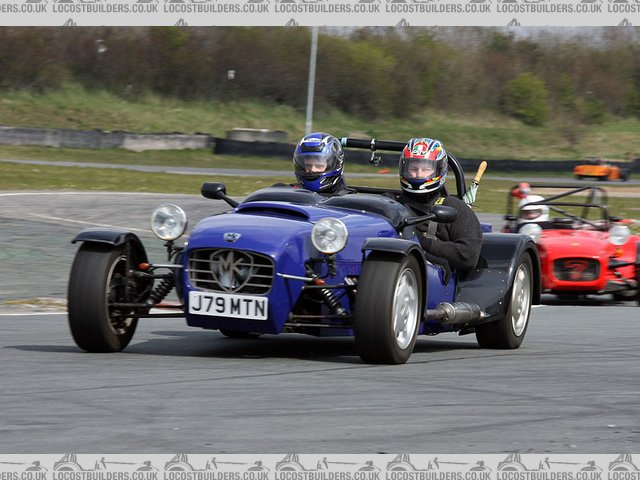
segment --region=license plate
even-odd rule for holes
[[[189,313],[193,314],[210,316],[238,318],[256,320],[266,320],[268,311],[268,298],[266,297],[207,292],[190,291],[189,296]]]

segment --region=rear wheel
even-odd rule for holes
[[[114,352],[123,350],[131,341],[137,325],[136,312],[130,307],[115,306],[114,303],[142,302],[151,288],[150,281],[143,281],[130,275],[130,265],[136,265],[141,259],[127,258],[126,246],[115,247],[111,245],[84,243],[78,250],[72,267],[68,289],[68,316],[71,333],[77,345],[84,350],[91,352]]]
[[[378,364],[399,364],[406,363],[414,348],[423,308],[423,291],[421,271],[417,259],[412,256],[401,257],[373,252],[363,264],[358,286],[354,323],[355,339],[357,351],[364,362]]]
[[[479,344],[482,348],[503,349],[514,349],[520,346],[524,338],[528,325],[533,295],[533,271],[531,257],[526,252],[518,262],[509,296],[509,303],[505,316],[497,321],[476,327],[476,337]]]

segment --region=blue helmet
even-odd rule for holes
[[[296,178],[303,188],[316,192],[330,192],[341,183],[344,164],[344,153],[340,141],[334,136],[321,132],[316,132],[303,137],[298,144],[294,152],[293,159]]]

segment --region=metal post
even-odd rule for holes
[[[305,135],[308,135],[312,130],[313,104],[314,100],[314,92],[315,78],[316,64],[317,50],[318,30],[318,26],[313,26],[311,30],[311,47],[309,65],[308,93],[307,98],[306,120],[305,125]]]

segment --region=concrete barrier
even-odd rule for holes
[[[287,133],[279,130],[273,131],[266,129],[238,128],[234,128],[227,132],[227,139],[232,140],[250,142],[268,142],[287,143]]]
[[[215,138],[208,134],[200,133],[193,134],[171,133],[138,134],[126,132],[107,132],[100,130],[83,131],[79,130],[0,126],[0,144],[11,145],[31,145],[76,148],[121,148],[135,151],[154,150],[211,149],[214,154],[257,156],[267,156],[291,159],[296,144],[286,143],[287,132],[262,129],[251,129],[237,128],[227,132],[228,138]],[[502,159],[489,161],[489,171],[513,172],[550,170],[561,171],[570,171],[584,160],[530,160]],[[357,149],[347,149],[346,154],[347,162],[368,165],[372,152]],[[473,158],[458,158],[465,171],[474,172],[482,160]],[[399,154],[375,152],[382,157],[383,166],[395,168]],[[623,163],[617,162],[613,163],[636,174],[640,171],[640,157],[630,162]]]
[[[189,135],[180,133],[154,134],[138,134],[126,132],[107,132],[100,130],[87,131],[66,129],[51,129],[24,127],[14,127],[0,126],[0,144],[11,145],[26,145],[77,148],[88,148],[92,149],[109,148],[120,148],[137,151],[152,150],[201,149],[211,148],[214,138],[207,134],[199,134]]]
[[[214,140],[209,134],[200,134],[190,135],[177,133],[175,134],[124,134],[122,144],[120,148],[136,151],[151,150],[170,150],[193,149],[207,149],[211,147]]]

